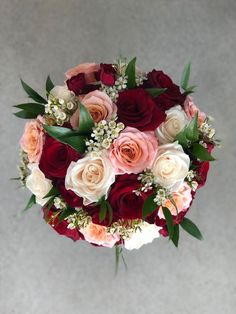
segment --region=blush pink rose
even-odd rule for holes
[[[81,100],[83,105],[84,105],[91,115],[94,121],[94,122],[98,122],[102,120],[107,120],[111,119],[112,116],[116,114],[117,110],[117,109],[116,105],[112,102],[111,98],[105,93],[101,91],[97,90],[95,90],[85,95]],[[74,129],[78,128],[79,120],[79,108],[72,116],[70,120],[70,122],[73,128]]]
[[[198,111],[198,124],[200,125],[204,122],[206,118],[206,114],[205,113],[200,111],[200,110],[195,104],[193,101],[192,97],[188,96],[187,96],[184,103],[184,110],[188,118],[190,119],[194,118],[194,117]]]
[[[178,210],[178,213],[182,212],[188,209],[190,205],[192,200],[192,196],[191,189],[187,183],[185,181],[181,186],[178,191],[173,193],[173,199],[175,203]],[[170,200],[166,200],[164,204],[164,207],[167,207],[170,211],[173,216],[176,216],[177,214],[176,208]],[[161,219],[165,218],[161,207],[160,208],[158,212],[158,215]]]
[[[20,145],[23,151],[27,153],[28,157],[30,163],[39,162],[42,152],[45,139],[45,135],[42,123],[42,117],[38,115],[38,119],[32,120],[26,123],[24,132],[20,140]]]
[[[120,239],[119,235],[117,234],[109,234],[107,231],[107,227],[90,222],[88,226],[86,228],[78,230],[84,235],[85,240],[91,243],[102,246],[112,248]]]
[[[69,79],[81,73],[84,73],[86,82],[88,84],[92,83],[96,81],[95,74],[99,69],[100,68],[99,64],[93,63],[82,63],[84,64],[80,64],[75,67],[68,70],[65,74],[67,79]]]
[[[114,141],[109,151],[109,157],[113,166],[115,169],[116,174],[132,173],[136,174],[142,171],[147,168],[151,168],[157,151],[158,142],[153,132],[149,131],[142,132],[135,128],[131,127],[126,127],[120,134],[118,138],[114,140]]]

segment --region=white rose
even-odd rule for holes
[[[65,86],[57,86],[53,87],[53,88],[50,92],[50,94],[56,98],[61,99],[62,99],[66,102],[70,102],[71,101],[75,98],[75,94],[72,91],[68,90],[67,86],[63,85]]]
[[[65,181],[65,185],[66,189],[71,190],[76,194],[81,197],[83,197],[83,202],[85,206],[89,204],[98,201],[104,194],[107,198],[107,194],[110,187],[115,180],[114,170],[112,166],[110,161],[104,153],[100,156],[96,156],[88,155],[81,159],[76,162],[72,162],[67,170]]]
[[[39,169],[38,164],[39,163],[35,163],[33,164],[29,164],[28,167],[31,171],[31,173],[26,179],[26,186],[36,197],[36,203],[41,204],[39,205],[44,206],[47,202],[49,198],[44,199],[43,197],[50,191],[53,186],[52,181],[46,178],[43,172]]]
[[[140,227],[141,230],[137,229],[137,231],[136,232],[132,234],[130,238],[125,240],[124,243],[125,248],[129,250],[135,249],[139,249],[142,245],[150,243],[156,238],[157,238],[160,236],[159,229],[160,231],[161,227],[159,227],[154,224],[150,224],[144,221]]]
[[[172,191],[176,191],[180,186],[183,182],[189,170],[190,163],[190,159],[188,155],[184,153],[182,146],[176,142],[159,146],[157,155],[152,167],[152,171],[154,175],[156,183],[157,183],[166,188]]]
[[[178,105],[166,111],[166,119],[156,130],[156,134],[159,140],[159,144],[164,144],[173,142],[176,136],[189,122],[189,121],[186,114],[182,108]]]

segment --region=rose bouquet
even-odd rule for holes
[[[215,138],[215,131],[210,124],[210,118],[198,109],[189,95],[194,92],[194,86],[189,86],[190,64],[186,64],[181,81],[181,88],[177,85],[162,71],[156,70],[146,73],[136,68],[136,57],[130,61],[121,58],[112,64],[101,64],[89,63],[81,64],[67,71],[64,86],[54,86],[49,76],[46,82],[46,98],[40,95],[21,79],[22,86],[33,102],[15,105],[20,111],[14,114],[20,118],[29,119],[25,126],[24,132],[20,140],[21,158],[19,169],[21,183],[31,191],[32,195],[25,209],[29,208],[36,203],[42,206],[45,221],[57,232],[74,240],[85,240],[94,245],[105,247],[116,247],[119,255],[123,246],[128,250],[137,249],[161,235],[167,237],[178,247],[179,237],[179,226],[196,238],[201,239],[202,235],[197,227],[192,221],[185,217],[191,205],[197,189],[205,184],[210,161],[214,160],[210,152],[218,142]]]

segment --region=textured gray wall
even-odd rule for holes
[[[236,306],[236,276],[235,272],[236,258],[235,229],[236,220],[235,197],[236,179],[235,164],[236,150],[235,139],[236,99],[235,95],[236,85],[236,0],[122,0],[82,0],[0,0],[0,90],[1,120],[0,128],[1,144],[0,279],[0,314],[35,314],[113,313],[214,314],[234,314]],[[23,130],[24,121],[18,120],[12,116],[12,105],[26,100],[19,83],[20,75],[40,91],[49,72],[56,83],[62,83],[64,70],[83,61],[111,61],[120,53],[129,56],[137,56],[139,66],[146,70],[156,67],[164,68],[178,82],[184,64],[191,58],[193,66],[192,82],[198,85],[195,101],[214,117],[219,137],[223,140],[223,148],[215,153],[219,160],[213,164],[206,188],[199,192],[189,215],[200,227],[206,239],[201,243],[182,232],[178,251],[166,239],[160,239],[138,251],[125,254],[130,269],[127,274],[122,267],[118,277],[114,279],[114,251],[107,249],[96,249],[84,243],[74,243],[65,237],[60,237],[44,223],[39,207],[22,216],[20,212],[29,195],[26,191],[16,189],[17,184],[7,179],[16,175],[15,166],[18,160],[18,140]]]

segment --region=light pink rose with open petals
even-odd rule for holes
[[[136,174],[142,171],[147,168],[151,168],[157,151],[158,142],[153,132],[150,131],[142,132],[135,128],[131,127],[126,127],[120,134],[118,138],[114,140],[114,141],[109,151],[109,157],[114,168],[115,168],[116,174],[132,173]]]
[[[179,213],[188,209],[192,200],[191,188],[189,186],[186,182],[184,182],[177,191],[173,193],[173,199],[175,203]],[[164,207],[167,207],[174,216],[175,216],[178,214],[174,205],[170,200],[166,200],[164,204]],[[165,218],[161,206],[158,212],[159,219],[160,218]]]
[[[91,243],[106,247],[112,248],[115,244],[115,243],[119,241],[120,239],[119,235],[115,233],[116,234],[109,234],[107,231],[107,227],[90,222],[88,226],[86,228],[78,230],[84,235],[86,241],[90,242]]]
[[[185,101],[184,104],[184,110],[188,118],[190,119],[194,118],[194,117],[198,111],[198,124],[200,125],[204,122],[206,118],[206,115],[203,111],[202,113],[198,107],[197,107],[193,101],[192,97],[188,96],[187,96]]]
[[[96,81],[94,72],[97,72],[99,69],[99,64],[93,63],[82,63],[84,64],[80,64],[75,67],[68,70],[65,74],[67,79],[69,79],[74,76],[79,75],[77,74],[84,73],[85,75],[85,79],[88,84],[92,83]]]
[[[34,120],[32,120],[26,123],[24,132],[20,140],[20,145],[23,151],[27,153],[28,157],[30,163],[39,162],[42,153],[45,137],[45,135],[42,123],[43,121],[41,116],[38,116],[38,118]]]
[[[111,117],[115,115],[117,111],[117,107],[116,106],[112,101],[110,97],[105,93],[101,91],[97,90],[96,90],[87,94],[83,97],[81,101],[83,105],[84,105],[91,115],[94,121],[94,122],[98,122],[102,120],[107,120],[111,119]],[[79,109],[77,109],[77,110],[72,116],[70,120],[70,122],[73,128],[74,129],[78,128],[79,120]]]

